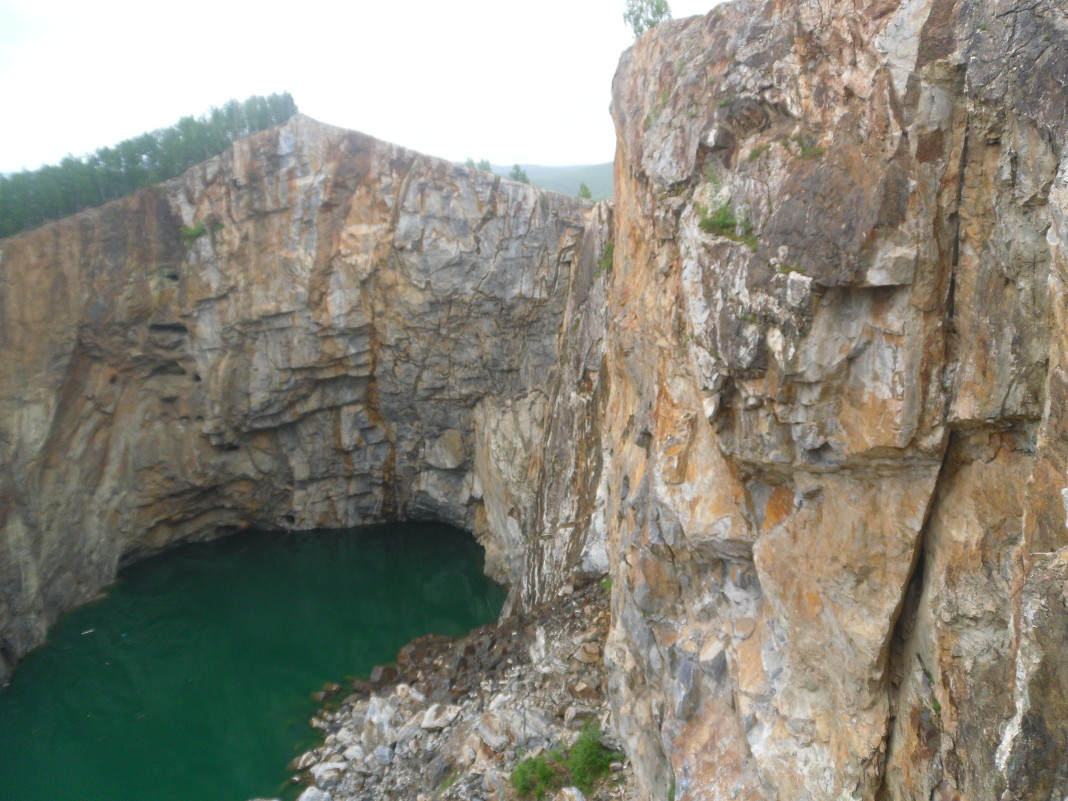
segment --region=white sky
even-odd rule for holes
[[[608,114],[611,80],[620,54],[634,40],[622,17],[626,0],[540,0],[518,3],[505,0],[307,0],[282,5],[271,1],[197,0],[166,3],[125,0],[0,0],[0,173],[33,168],[172,124],[183,115],[199,116],[211,106],[256,94],[289,91],[303,112],[322,121],[357,130],[450,160],[486,158],[496,164],[584,164],[610,161],[614,154],[614,131]],[[704,13],[720,0],[670,0],[674,18]]]

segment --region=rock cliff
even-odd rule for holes
[[[602,375],[606,527],[615,587],[610,645],[616,717],[651,796],[711,799],[1048,799],[1068,792],[1064,745],[1066,612],[1064,351],[1067,22],[1063,5],[1043,2],[769,2],[722,5],[706,17],[663,24],[624,55],[614,85],[613,113],[617,125],[615,266],[607,291],[608,322]]]
[[[494,526],[488,569],[509,581],[523,555],[517,513],[494,493],[510,485],[491,468],[499,456],[508,475],[528,484],[540,466],[541,423],[577,254],[583,246],[587,203],[497,178],[299,117],[281,128],[258,134],[169,183],[4,241],[0,251],[0,462],[0,675],[37,642],[56,614],[89,599],[114,577],[118,563],[181,542],[245,527],[290,528],[341,527],[382,520],[434,518],[485,534]]]
[[[648,798],[777,800],[1050,799],[1068,794],[1068,260],[1068,162],[1065,157],[1068,20],[1060,3],[955,0],[739,0],[702,17],[663,23],[624,53],[612,92],[617,135],[615,207],[592,207],[301,119],[251,139],[165,186],[0,243],[0,455],[0,641],[8,668],[59,611],[93,595],[125,558],[239,525],[308,527],[427,515],[471,528],[486,545],[491,572],[512,582],[511,606],[526,607],[552,596],[572,571],[611,573],[612,624],[605,651],[614,722]]]

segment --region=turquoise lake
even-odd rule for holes
[[[183,546],[125,569],[103,598],[64,617],[51,632],[47,644],[28,656],[15,672],[9,688],[0,692],[0,799],[18,801],[244,801],[255,796],[293,798],[297,794],[287,784],[286,762],[320,740],[308,722],[318,706],[309,695],[325,684],[367,674],[373,665],[392,661],[401,645],[425,633],[457,635],[497,618],[506,592],[482,576],[482,551],[468,534],[438,524],[401,524],[340,531],[245,533],[209,543]]]

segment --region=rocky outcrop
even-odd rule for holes
[[[918,0],[739,0],[702,17],[663,23],[624,54],[612,93],[618,137],[615,210],[542,193],[303,120],[254,138],[166,186],[2,243],[0,343],[14,357],[0,365],[0,482],[0,630],[8,662],[34,643],[55,611],[92,595],[113,573],[118,559],[236,525],[308,527],[427,515],[472,528],[484,541],[491,573],[511,580],[510,609],[551,599],[574,571],[612,575],[612,622],[604,650],[614,725],[647,797],[773,801],[1047,799],[1068,794],[1064,731],[1068,654],[1068,339],[1068,168],[1065,157],[1068,21],[1060,4]]]
[[[433,518],[487,534],[490,524],[507,533],[519,514],[495,494],[513,492],[475,445],[522,436],[539,443],[549,381],[558,362],[558,339],[589,204],[470,170],[300,117],[279,129],[259,134],[166,184],[2,242],[0,251],[0,463],[0,677],[34,644],[58,613],[88,599],[113,578],[119,563],[173,544],[245,527],[290,528],[338,527],[392,519]],[[523,545],[500,536],[488,567],[496,577],[509,581]],[[538,470],[540,449],[497,451],[522,478]]]

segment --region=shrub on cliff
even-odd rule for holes
[[[521,796],[539,798],[566,786],[575,786],[585,793],[591,792],[598,781],[610,771],[611,762],[621,755],[602,744],[603,731],[595,723],[588,722],[572,746],[565,753],[557,749],[520,761],[513,770],[510,780]]]

